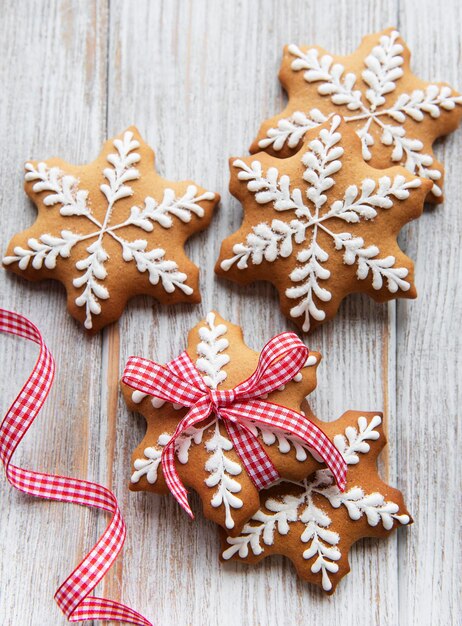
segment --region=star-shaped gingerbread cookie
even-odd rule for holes
[[[250,149],[252,153],[264,150],[283,158],[299,148],[306,133],[333,114],[340,114],[361,139],[363,157],[374,167],[385,168],[397,164],[403,165],[412,173],[433,181],[426,200],[437,203],[442,201],[443,165],[436,160],[432,147],[434,139],[452,132],[459,125],[462,114],[462,97],[445,83],[430,83],[417,78],[410,70],[410,51],[396,29],[390,28],[382,32],[366,36],[357,50],[348,56],[333,56],[318,46],[313,47],[292,45],[286,46],[279,75],[281,83],[288,94],[288,105],[282,113],[264,122]]]
[[[119,318],[127,301],[136,294],[147,294],[166,304],[201,301],[198,286],[198,269],[184,253],[184,244],[188,237],[208,226],[220,195],[205,190],[190,181],[173,182],[163,179],[154,169],[154,153],[140,136],[134,126],[106,143],[97,159],[88,165],[75,166],[56,158],[25,163],[25,190],[39,210],[37,220],[31,227],[12,238],[3,262],[5,267],[30,280],[51,278],[60,281],[66,287],[68,308],[71,314],[89,330],[96,331]]]
[[[201,498],[205,516],[226,528],[232,533],[238,533],[259,507],[258,490],[250,478],[222,421],[213,413],[203,422],[184,432],[176,442],[176,468],[183,484],[195,490]],[[209,389],[232,389],[251,375],[257,367],[259,354],[245,345],[241,328],[226,321],[216,313],[212,312],[189,333],[187,352]],[[122,382],[122,391],[129,408],[142,414],[147,420],[147,433],[133,454],[130,490],[147,491],[163,494],[168,492],[161,463],[162,451],[188,410],[134,390]],[[288,432],[250,422],[246,424],[256,437],[272,463],[281,476],[299,481],[318,467],[319,457]],[[264,399],[299,412],[305,397],[316,387],[316,370],[321,358],[319,353],[310,352],[306,364],[296,376],[283,387],[271,393]]]
[[[334,593],[337,583],[349,572],[348,553],[353,543],[364,537],[384,537],[399,526],[408,524],[412,521],[405,507],[402,494],[382,481],[377,473],[376,458],[386,443],[381,424],[381,415],[348,411],[338,420],[322,426],[343,454],[348,465],[346,490],[342,494],[334,483],[329,470],[319,469],[303,480],[294,482],[284,482],[260,493],[261,507],[244,528],[241,535],[232,537],[223,533],[221,556],[223,560],[231,559],[248,563],[255,563],[272,554],[282,554],[291,559],[300,577],[319,586],[328,593]]]
[[[280,159],[263,152],[247,158],[230,160],[231,177],[230,191],[244,206],[244,218],[241,228],[223,242],[216,270],[218,274],[241,283],[263,280],[272,282],[279,291],[282,311],[306,332],[313,330],[319,324],[334,317],[341,301],[349,293],[364,292],[380,302],[400,297],[413,298],[417,295],[413,280],[413,263],[401,251],[396,240],[401,226],[421,215],[425,197],[432,184],[428,179],[418,178],[401,166],[380,170],[373,168],[362,159],[360,140],[350,126],[336,114],[321,125],[308,131],[298,152],[288,158]]]

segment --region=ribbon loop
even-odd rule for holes
[[[185,351],[179,355],[179,356],[168,363],[166,367],[180,379],[186,381],[192,387],[197,388],[198,392],[207,393],[209,390],[205,383],[203,378],[197,369],[186,351]]]
[[[160,398],[169,402],[180,404],[186,407],[192,407],[200,400],[207,388],[203,390],[192,384],[185,376],[181,377],[175,373],[175,361],[179,361],[184,358],[182,354],[178,359],[169,363],[168,366],[163,366],[155,362],[148,359],[133,356],[129,358],[125,367],[122,381],[131,387],[149,395]],[[189,373],[189,369],[184,371]]]
[[[236,397],[240,399],[253,398],[268,394],[276,390],[283,385],[288,384],[305,364],[309,355],[309,351],[294,332],[286,332],[278,335],[270,340],[264,347],[260,355],[256,370],[249,378],[235,387]]]

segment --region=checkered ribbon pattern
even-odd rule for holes
[[[346,479],[346,465],[342,456],[323,431],[302,414],[283,406],[263,400],[261,396],[266,396],[291,380],[305,364],[309,353],[307,348],[294,333],[285,332],[271,339],[262,350],[256,370],[250,377],[232,389],[226,390],[209,389],[187,353],[183,353],[165,366],[141,357],[129,357],[121,380],[130,387],[154,397],[189,408],[188,412],[178,425],[174,433],[162,451],[162,468],[167,485],[181,506],[193,517],[187,498],[187,492],[178,475],[175,462],[175,442],[182,433],[214,413],[223,421],[235,448],[250,478],[259,490],[273,484],[280,476],[255,435],[250,430],[248,424],[260,424],[293,435],[303,444],[317,452],[332,472],[340,489],[344,491]]]
[[[55,600],[69,622],[88,620],[116,620],[143,626],[152,626],[151,622],[135,611],[124,605],[114,601],[89,595],[110,568],[123,546],[126,530],[115,496],[107,489],[97,484],[73,478],[35,472],[13,465],[11,460],[16,449],[43,406],[52,385],[55,369],[53,357],[45,344],[39,331],[28,319],[14,312],[0,309],[0,331],[27,339],[39,345],[40,352],[31,374],[8,411],[0,427],[0,459],[3,463],[8,481],[18,490],[37,497],[98,508],[112,514],[111,522],[97,543],[55,593]]]

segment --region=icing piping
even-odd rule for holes
[[[136,390],[132,392],[131,398],[133,402],[137,404],[141,403],[149,395],[147,394]],[[160,398],[152,396],[149,396],[151,401],[152,406],[156,409],[160,408],[166,404],[166,401]],[[183,408],[182,405],[175,403],[171,403],[174,409],[177,410]]]
[[[213,508],[225,507],[225,527],[231,530],[234,526],[232,510],[243,507],[243,501],[236,495],[242,488],[236,478],[242,471],[241,465],[228,457],[226,453],[233,449],[232,442],[220,432],[219,418],[214,417],[206,425],[189,429],[178,438],[175,447],[176,454],[180,463],[185,464],[189,461],[189,450],[193,442],[197,445],[203,443],[205,430],[213,429],[204,443],[205,448],[209,454],[204,469],[209,475],[204,482],[210,488],[216,488],[210,502]],[[225,352],[229,346],[229,341],[225,336],[228,330],[225,324],[215,324],[215,313],[211,312],[206,317],[205,325],[200,326],[196,365],[198,370],[204,374],[204,383],[210,388],[215,389],[228,377],[224,368],[230,361],[230,357]],[[136,459],[134,463],[135,470],[130,480],[135,484],[144,474],[150,484],[155,484],[162,451],[161,449],[169,441],[171,434],[165,433],[158,438],[157,447],[149,447],[144,451],[145,459]],[[147,396],[143,393],[132,392],[133,402],[140,402]],[[157,398],[150,398],[157,408],[165,404]]]
[[[298,266],[288,275],[294,285],[286,290],[285,296],[299,301],[290,311],[292,318],[304,317],[303,330],[309,332],[312,320],[323,321],[326,316],[321,303],[330,301],[333,295],[322,283],[330,278],[331,272],[323,265],[329,260],[329,253],[319,244],[318,235],[321,230],[331,238],[334,250],[342,252],[343,262],[348,265],[357,265],[356,275],[358,280],[364,280],[371,274],[373,289],[379,290],[385,285],[390,293],[410,290],[410,283],[405,280],[409,271],[403,267],[395,267],[396,259],[392,254],[382,258],[378,245],[366,245],[364,239],[348,231],[337,233],[329,228],[329,220],[342,221],[350,225],[375,218],[380,210],[390,209],[394,203],[393,198],[403,200],[409,198],[410,190],[420,187],[421,182],[418,178],[408,181],[401,174],[392,178],[383,175],[378,182],[368,178],[363,179],[359,188],[355,184],[347,187],[342,200],[337,200],[328,207],[324,207],[327,200],[325,192],[335,185],[335,175],[342,167],[343,149],[340,144],[342,136],[338,129],[342,118],[337,115],[330,118],[330,127],[321,129],[317,138],[311,141],[301,160],[306,169],[302,177],[308,184],[306,196],[309,203],[304,202],[302,190],[297,187],[292,188],[290,177],[284,174],[280,176],[277,167],[270,167],[264,176],[261,162],[255,159],[250,166],[240,160],[235,160],[233,166],[240,170],[237,177],[246,183],[248,190],[254,194],[258,204],[272,204],[275,211],[292,211],[295,217],[289,223],[274,218],[271,223],[263,222],[253,227],[245,242],[233,245],[234,256],[221,262],[221,268],[227,272],[235,263],[238,269],[247,269],[249,261],[256,265],[261,264],[263,260],[271,262],[292,256],[294,244],[306,244],[296,255]]]
[[[239,482],[232,477],[237,476],[243,471],[241,465],[225,456],[227,452],[233,449],[233,444],[227,437],[221,434],[219,422],[216,418],[214,432],[211,438],[206,442],[205,446],[208,452],[213,454],[206,460],[205,469],[211,475],[204,481],[209,488],[217,487],[210,503],[212,507],[217,508],[223,505],[225,509],[225,527],[231,530],[234,526],[234,522],[231,509],[240,509],[243,505],[243,501],[238,497],[235,494],[240,492],[242,488]]]
[[[162,448],[167,444],[171,437],[170,433],[162,433],[158,439],[156,447],[148,447],[143,451],[145,458],[139,458],[134,461],[134,466],[135,470],[132,474],[131,481],[134,484],[138,483],[141,477],[145,475],[148,483],[153,484],[157,483],[158,469],[161,462]],[[192,427],[178,438],[175,443],[175,450],[178,460],[183,464],[187,464],[189,459],[189,450],[193,442],[198,445],[202,442],[204,431],[210,427],[214,422],[210,422],[201,427]]]
[[[277,443],[278,449],[282,454],[288,454],[293,447],[295,451],[295,456],[297,461],[302,462],[306,460],[308,456],[303,445],[297,440],[297,438],[285,432],[274,429],[267,429],[248,421],[247,426],[256,437],[260,434],[265,445],[271,446]],[[308,451],[312,454],[311,450]]]
[[[115,151],[106,157],[110,165],[102,171],[106,182],[99,186],[108,203],[102,224],[95,218],[88,203],[89,191],[78,188],[79,180],[56,167],[51,168],[42,161],[35,168],[30,162],[25,165],[25,181],[34,182],[32,189],[37,193],[47,192],[43,199],[44,205],[48,207],[60,206],[59,211],[63,217],[77,216],[92,223],[96,230],[84,235],[63,229],[59,236],[46,233],[39,237],[28,239],[28,248],[15,247],[13,256],[4,257],[3,263],[7,265],[17,262],[20,269],[24,270],[30,265],[37,270],[44,266],[48,269],[54,269],[59,258],[69,258],[72,248],[80,241],[95,240],[86,248],[87,256],[76,261],[75,267],[81,274],[73,280],[74,287],[82,290],[75,302],[78,307],[85,307],[86,317],[84,324],[87,329],[93,328],[92,316],[101,314],[101,300],[109,299],[109,292],[103,283],[107,276],[105,264],[109,256],[103,245],[105,236],[109,236],[120,244],[124,262],[134,262],[139,273],[147,272],[149,282],[154,286],[160,282],[167,294],[179,289],[189,296],[194,290],[185,283],[187,275],[180,271],[176,262],[165,258],[166,251],[161,248],[147,250],[148,242],[141,238],[129,242],[122,235],[124,227],[136,227],[145,232],[151,232],[156,224],[165,229],[172,228],[174,216],[183,222],[190,222],[192,214],[202,219],[205,210],[197,203],[203,200],[212,200],[216,196],[211,191],[198,195],[195,185],[189,185],[184,195],[178,199],[171,188],[165,189],[160,203],[150,196],[145,198],[143,207],[132,206],[128,219],[112,225],[111,218],[114,207],[119,200],[133,195],[134,191],[129,183],[140,178],[139,170],[134,167],[141,159],[137,151],[140,145],[131,132],[126,130],[122,139],[115,139],[113,143]]]
[[[161,461],[162,450],[157,447],[147,447],[143,452],[145,458],[139,458],[134,460],[134,467],[135,471],[132,473],[131,482],[134,484],[138,483],[142,476],[146,476],[148,483],[153,484],[157,481],[158,472],[158,468]]]
[[[342,494],[337,487],[329,470],[318,470],[313,477],[296,484],[304,489],[299,495],[288,494],[279,499],[269,498],[264,505],[269,514],[261,509],[250,520],[258,524],[246,524],[240,536],[227,538],[228,548],[221,554],[226,561],[237,554],[241,558],[246,558],[250,550],[255,556],[264,552],[264,546],[273,545],[276,530],[280,535],[287,535],[291,529],[290,524],[299,521],[304,524],[304,529],[300,537],[301,542],[308,545],[303,552],[303,558],[307,560],[314,559],[310,568],[312,573],[316,574],[320,572],[322,588],[326,591],[333,589],[330,574],[335,574],[339,568],[337,562],[342,556],[338,546],[340,534],[329,529],[332,521],[328,514],[314,501],[313,496],[320,495],[334,508],[345,507],[350,519],[355,521],[365,517],[369,525],[373,527],[382,524],[385,530],[391,530],[395,521],[403,525],[409,524],[410,519],[408,515],[399,513],[399,506],[394,502],[386,501],[383,495],[376,492],[367,495],[361,487],[353,487]],[[366,417],[362,416],[358,418],[358,429],[348,426],[344,434],[335,435],[334,442],[343,455],[347,464],[355,464],[359,462],[358,454],[367,454],[370,449],[369,441],[378,439],[381,435],[375,428],[381,424],[381,416],[374,416],[368,424]]]
[[[360,74],[366,92],[354,88],[359,78],[352,72],[345,73],[345,67],[339,63],[333,63],[332,57],[326,54],[319,58],[319,51],[313,48],[304,53],[295,45],[289,45],[289,53],[295,57],[291,65],[293,71],[303,71],[305,82],[318,84],[317,90],[320,95],[329,97],[333,105],[344,105],[349,113],[342,117],[347,122],[365,122],[356,131],[361,140],[363,158],[368,161],[372,158],[374,139],[370,131],[372,125],[377,126],[381,132],[379,139],[382,145],[391,147],[391,161],[402,164],[412,173],[433,181],[432,193],[438,198],[443,194],[437,183],[441,177],[441,171],[432,168],[433,156],[422,152],[423,144],[420,140],[409,137],[404,127],[405,121],[422,122],[427,115],[434,119],[439,117],[442,110],[449,111],[462,104],[462,96],[454,96],[451,87],[430,84],[423,90],[417,89],[409,93],[400,93],[389,106],[385,96],[396,90],[398,80],[403,76],[403,47],[398,41],[399,33],[395,31],[380,37],[378,43],[364,60],[365,70]],[[296,110],[291,116],[279,120],[276,128],[269,128],[266,137],[259,141],[259,147],[265,149],[270,146],[276,151],[280,151],[286,144],[290,148],[295,148],[308,130],[326,121],[327,117],[316,108],[304,113]]]
[[[211,311],[207,316],[206,321],[207,325],[200,327],[199,332],[200,341],[197,346],[197,354],[199,355],[196,361],[196,366],[198,370],[204,374],[204,382],[210,388],[215,389],[226,379],[227,375],[226,371],[222,368],[230,362],[229,354],[223,354],[229,346],[229,342],[224,336],[228,330],[225,324],[221,324],[215,325],[215,314]]]
[[[204,480],[209,488],[217,487],[210,502],[212,507],[217,508],[223,505],[225,509],[225,526],[229,529],[235,527],[231,509],[240,509],[243,505],[242,500],[234,494],[240,493],[242,488],[240,484],[234,477],[242,473],[241,465],[227,457],[226,453],[233,449],[233,444],[228,438],[220,432],[219,420],[215,417],[213,421],[214,429],[212,436],[205,443],[206,450],[211,454],[205,464],[205,470],[211,475]],[[196,368],[204,374],[204,382],[210,389],[215,389],[227,378],[227,372],[223,369],[230,361],[229,355],[223,353],[229,348],[229,341],[224,337],[229,329],[225,324],[215,324],[215,314],[211,311],[206,318],[206,324],[199,329],[200,341],[197,346],[197,353]]]

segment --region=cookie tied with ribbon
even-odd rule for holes
[[[377,473],[376,458],[386,443],[380,414],[347,411],[339,420],[323,425],[324,430],[333,440],[348,467],[346,488],[343,493],[339,490],[330,471],[320,467],[311,475],[299,481],[284,482],[260,493],[261,507],[244,527],[241,535],[232,537],[222,533],[221,560],[233,560],[248,563],[255,563],[272,554],[285,555],[292,561],[300,577],[319,586],[327,593],[333,593],[338,583],[349,571],[348,552],[353,543],[364,537],[385,537],[398,527],[410,524],[412,520],[405,506],[402,494],[382,481]]]
[[[205,515],[233,532],[238,532],[259,506],[258,492],[284,476],[301,479],[317,464],[313,455],[328,466],[340,489],[344,488],[346,464],[337,449],[321,429],[299,411],[304,396],[313,388],[313,373],[308,373],[319,360],[319,354],[310,361],[307,347],[292,333],[283,333],[270,340],[259,355],[245,346],[240,329],[211,312],[190,334],[188,350],[164,366],[144,358],[132,357],[127,362],[122,379],[124,395],[132,409],[137,405],[149,421],[146,437],[134,453],[134,470],[132,474],[132,488],[150,490],[162,493],[170,490],[184,509],[193,516],[187,500],[186,486],[194,488],[202,499]]]
[[[257,137],[249,150],[253,153],[264,150],[276,156],[287,157],[300,148],[307,132],[326,121],[332,114],[340,114],[361,140],[362,155],[373,167],[386,168],[396,164],[402,165],[411,173],[432,181],[426,200],[436,203],[443,202],[443,165],[436,160],[432,146],[436,139],[455,130],[459,124],[462,116],[462,96],[445,83],[426,82],[415,76],[410,69],[410,52],[398,31],[390,28],[381,32],[366,36],[357,50],[348,56],[334,56],[318,46],[298,46],[294,44],[285,47],[279,78],[288,95],[288,102],[285,111],[263,123]]]
[[[25,190],[38,209],[38,218],[30,228],[14,236],[9,245],[3,263],[6,268],[30,280],[56,279],[66,287],[69,312],[89,330],[96,331],[119,318],[128,300],[137,294],[148,294],[166,305],[181,302],[199,303],[198,269],[185,254],[184,247],[186,240],[209,225],[219,195],[205,190],[190,181],[174,182],[163,179],[154,169],[154,153],[141,137],[134,126],[106,142],[98,158],[88,165],[76,166],[55,158],[44,161],[30,161],[25,165]]]
[[[306,132],[301,149],[291,157],[280,159],[262,152],[250,157],[230,160],[230,191],[244,206],[244,218],[240,229],[224,240],[216,267],[219,275],[244,284],[257,280],[268,280],[278,289],[282,311],[305,332],[334,317],[342,300],[350,293],[364,292],[380,303],[396,298],[416,298],[412,261],[399,248],[396,238],[403,225],[421,215],[425,197],[431,186],[430,180],[418,178],[401,166],[378,170],[368,165],[362,157],[360,140],[351,128],[339,115],[334,115],[323,124]]]

